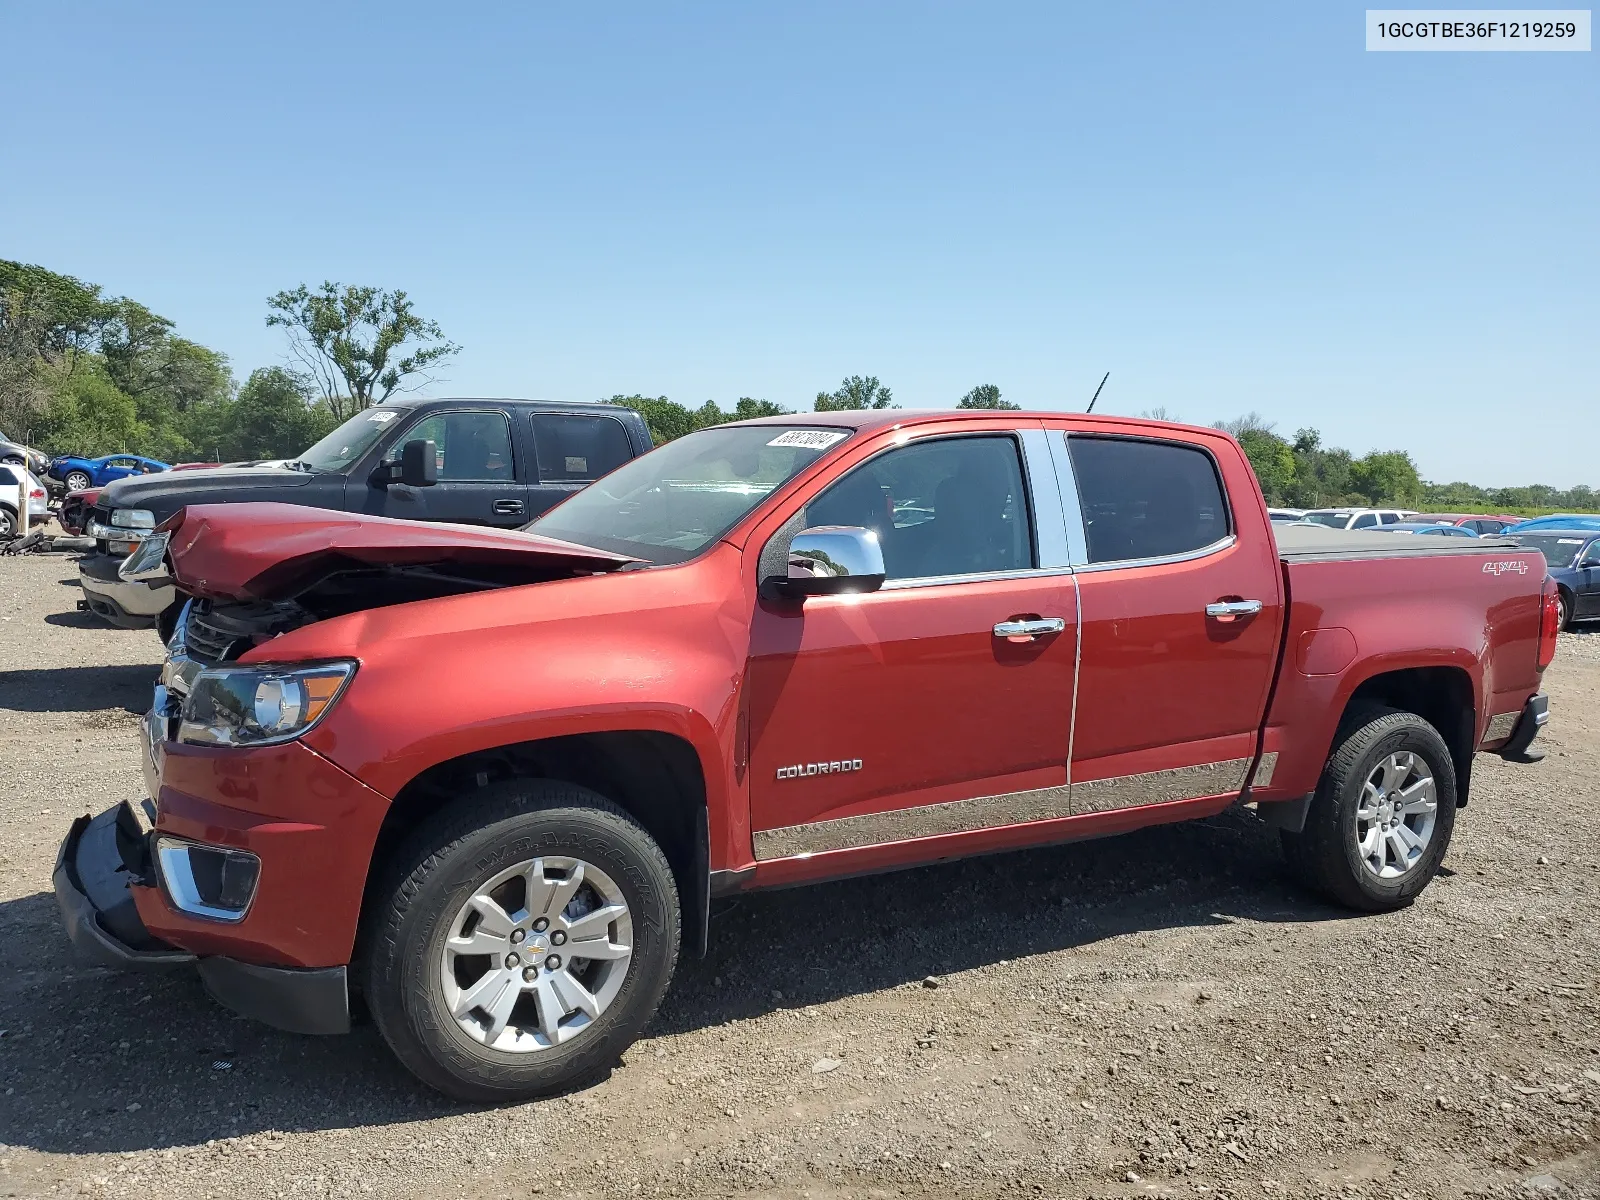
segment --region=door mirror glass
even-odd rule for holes
[[[402,449],[395,477],[403,484],[414,487],[434,486],[438,480],[438,456],[436,444],[431,439],[407,440]]]
[[[886,573],[881,544],[875,531],[856,526],[815,526],[803,530],[791,541],[786,578],[772,580],[776,591],[788,596],[827,595],[875,591],[883,585]]]

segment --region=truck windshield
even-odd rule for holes
[[[351,417],[298,456],[297,464],[314,472],[341,472],[368,452],[394,421],[404,416],[408,409],[385,405],[367,409]]]
[[[1350,513],[1322,512],[1307,512],[1302,520],[1339,529],[1344,529],[1349,520]]]
[[[773,490],[850,436],[851,430],[812,426],[786,429],[780,425],[716,427],[684,436],[620,467],[525,527],[529,532],[631,556],[659,565],[685,562],[703,551],[744,517]]]
[[[1551,568],[1568,568],[1573,566],[1585,541],[1584,536],[1573,536],[1569,534],[1547,533],[1543,534],[1521,534],[1516,536],[1517,543],[1527,548],[1540,550]]]

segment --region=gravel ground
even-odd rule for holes
[[[338,1039],[291,1038],[224,1014],[189,975],[122,976],[73,962],[48,887],[56,847],[71,816],[141,794],[134,733],[159,657],[153,633],[113,631],[78,615],[71,558],[0,559],[0,814],[0,1194],[187,1197],[364,1195],[482,1200],[526,1196],[1003,1197],[1066,1196],[1600,1196],[1600,784],[1600,633],[1566,635],[1546,682],[1553,702],[1544,764],[1518,768],[1484,756],[1442,875],[1409,911],[1359,918],[1307,898],[1285,876],[1272,836],[1250,812],[1118,838],[744,899],[716,916],[710,958],[686,963],[654,1027],[603,1082],[558,1100],[491,1110],[464,1110],[420,1088],[393,1063],[370,1026]]]

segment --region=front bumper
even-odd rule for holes
[[[52,882],[69,938],[83,955],[98,965],[119,969],[166,968],[195,964],[208,993],[231,1010],[285,1031],[306,1034],[346,1033],[350,1026],[346,967],[342,966],[306,969],[264,966],[217,955],[200,956],[154,938],[140,917],[139,894],[156,890],[148,839],[132,808],[126,802],[95,817],[81,816],[74,821],[60,849]]]
[[[146,582],[125,580],[117,573],[122,560],[107,554],[96,553],[85,556],[80,562],[80,584],[85,597],[82,606],[122,628],[145,628],[154,625],[158,616],[175,602],[176,592],[170,581],[155,587]]]

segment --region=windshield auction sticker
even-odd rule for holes
[[[1371,51],[1531,51],[1591,51],[1591,10],[1366,10],[1366,50]]]
[[[811,429],[813,430],[790,430],[769,441],[767,445],[773,447],[795,447],[819,450],[823,450],[844,439],[848,434],[836,431]]]

